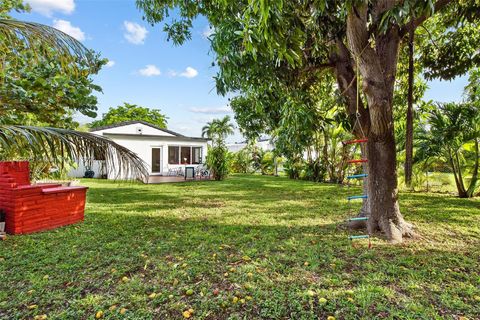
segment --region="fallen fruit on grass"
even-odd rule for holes
[[[194,293],[193,289],[190,289],[186,290],[185,294],[188,296],[194,295],[192,294]]]
[[[49,279],[49,275],[45,275],[43,278],[44,280],[48,280]]]
[[[245,304],[246,300],[244,299],[240,299],[240,302],[241,304]]]
[[[122,279],[123,282],[128,282],[130,279],[126,276],[125,275]]]
[[[188,318],[187,319],[191,317],[191,313],[187,310],[182,313],[184,318]]]
[[[352,290],[346,290],[345,293],[349,295],[353,295],[354,293],[354,291]]]
[[[476,301],[480,301],[480,296],[474,296],[474,300]]]
[[[111,305],[113,306],[109,307],[109,310],[112,311],[116,310],[117,306],[115,305]]]
[[[35,304],[27,306],[27,309],[31,309],[29,310],[35,309],[39,306]]]
[[[227,272],[223,274],[225,275],[223,276],[228,277],[229,274]]]
[[[194,313],[194,309],[192,308],[188,309],[188,310],[192,315]]]
[[[168,297],[169,299],[173,299],[174,297],[171,293]]]
[[[350,297],[347,298],[348,301],[353,303],[354,301],[354,299]]]
[[[307,262],[304,262],[304,266],[309,266],[309,262],[305,261]]]
[[[247,272],[247,276],[251,278],[253,277],[253,273],[249,272],[248,274]]]
[[[250,296],[246,296],[246,298],[245,296],[246,300],[250,301],[250,300],[254,299]]]
[[[239,298],[235,296],[236,297],[233,297],[232,301],[235,305],[239,300]]]
[[[248,256],[244,256],[241,258],[245,261],[251,261],[251,258]]]
[[[37,315],[33,318],[36,320],[43,320],[47,319],[47,315],[45,314],[41,314],[43,315]]]
[[[329,316],[328,315],[327,320],[335,320],[335,317],[333,316]]]
[[[32,289],[32,290],[27,291],[27,294],[32,294],[36,291]]]
[[[114,268],[112,268],[111,271],[111,273],[116,273],[117,270]]]
[[[121,308],[120,310],[120,314],[124,315],[127,311],[127,309],[125,308]]]
[[[156,297],[156,293],[154,292],[152,293],[148,296],[150,299],[154,299]]]
[[[96,320],[97,319],[103,318],[104,314],[102,310],[101,310],[97,312],[95,316]]]
[[[308,290],[307,293],[308,296],[312,297],[316,295],[316,292],[312,290]]]
[[[233,273],[236,271],[235,268],[233,268],[233,267],[228,270]]]
[[[318,302],[320,303],[318,304],[323,304],[327,303],[327,299],[322,297],[320,298],[319,298]]]

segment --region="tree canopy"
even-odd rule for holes
[[[117,123],[127,121],[137,120],[141,121],[145,121],[155,125],[161,128],[166,128],[167,124],[167,119],[166,115],[162,114],[159,109],[151,109],[134,104],[126,103],[126,102],[122,105],[118,106],[114,108],[113,107],[109,108],[108,112],[103,114],[101,119],[93,121],[90,125],[93,128]]]

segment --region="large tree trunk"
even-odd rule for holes
[[[360,72],[363,78],[363,91],[367,99],[369,108],[370,124],[367,147],[367,156],[369,169],[368,184],[368,195],[370,199],[370,215],[368,221],[368,228],[370,233],[380,230],[393,242],[401,242],[404,236],[413,236],[412,226],[404,221],[399,209],[397,183],[396,160],[396,151],[393,121],[393,94],[400,39],[398,28],[392,27],[385,32],[377,35],[374,46],[371,44],[368,26],[367,6],[364,4],[349,12],[347,20],[347,37],[350,50],[355,57]],[[380,17],[383,12],[395,4],[395,1],[379,1],[373,10],[374,19]]]
[[[480,153],[479,146],[478,138],[475,138],[474,142],[475,158],[475,163],[470,184],[467,191],[467,195],[469,198],[474,196],[474,193],[476,189],[478,180],[479,162],[479,157]]]
[[[411,186],[413,165],[413,96],[414,74],[414,30],[413,25],[409,31],[408,48],[409,59],[408,76],[408,102],[406,118],[406,129],[405,152],[405,162],[404,166],[405,176],[405,183],[408,188],[412,187]]]

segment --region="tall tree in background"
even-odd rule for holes
[[[404,221],[399,209],[396,167],[396,154],[393,119],[393,95],[400,42],[411,28],[417,28],[434,14],[444,11],[459,12],[462,17],[472,21],[478,18],[473,12],[479,12],[479,4],[474,1],[455,2],[446,0],[430,1],[398,1],[388,0],[368,2],[364,1],[277,1],[273,2],[257,1],[219,1],[213,0],[200,2],[137,0],[138,6],[145,12],[147,20],[152,23],[160,22],[169,15],[170,9],[180,8],[181,18],[165,25],[168,36],[176,43],[181,43],[189,38],[193,18],[200,14],[206,16],[215,30],[212,41],[220,68],[220,77],[229,77],[233,69],[221,69],[236,57],[234,52],[239,51],[252,57],[253,65],[259,55],[271,56],[273,64],[264,66],[266,70],[273,67],[293,66],[298,69],[311,71],[332,68],[346,100],[347,115],[359,115],[360,120],[353,130],[358,136],[361,127],[369,138],[366,150],[369,165],[368,192],[370,203],[368,226],[370,233],[380,229],[394,242],[402,241],[402,237],[413,235],[412,226]],[[368,110],[363,104],[356,90],[356,73],[362,82],[361,88]],[[227,38],[234,39],[231,47],[216,47],[215,42]],[[451,20],[450,28],[455,29],[456,21]],[[313,58],[306,65],[305,56]],[[257,64],[257,71],[262,68]]]
[[[230,117],[228,115],[220,119],[215,119],[207,123],[202,129],[202,137],[206,137],[211,139],[213,144],[216,145],[224,144],[226,137],[234,133],[234,125],[230,121]]]
[[[162,114],[160,110],[156,109],[151,109],[133,104],[131,104],[124,102],[124,104],[108,110],[108,112],[102,115],[102,119],[94,121],[89,125],[93,128],[128,121],[136,120],[143,121],[153,124],[161,128],[167,128],[167,119],[166,115]]]

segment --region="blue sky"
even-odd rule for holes
[[[23,20],[33,21],[54,26],[82,41],[85,46],[101,53],[102,57],[110,59],[110,67],[104,67],[94,81],[103,88],[103,94],[98,95],[99,116],[110,108],[127,102],[161,110],[169,117],[168,124],[169,129],[188,135],[197,136],[201,135],[201,127],[209,120],[229,114],[228,98],[216,95],[215,85],[212,77],[216,71],[211,65],[213,59],[206,36],[209,30],[208,22],[203,18],[198,18],[194,25],[192,40],[177,48],[167,41],[161,25],[152,27],[142,20],[142,15],[135,6],[135,0],[28,0],[33,10],[28,14],[15,14],[14,16]],[[432,81],[425,98],[440,101],[459,101],[467,78],[461,78],[451,82]],[[78,115],[77,120],[81,122],[89,122],[93,119]],[[241,141],[241,136],[237,133],[228,140],[233,141]]]

